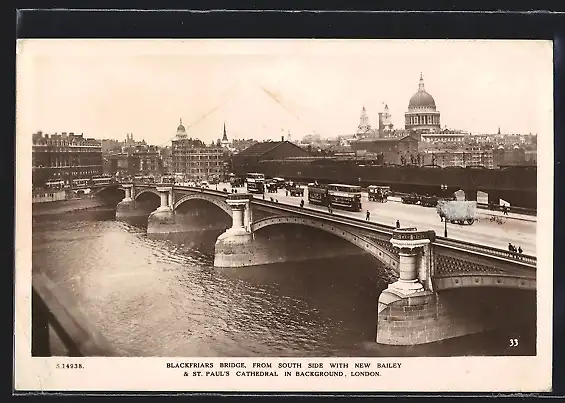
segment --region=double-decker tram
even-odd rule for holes
[[[261,173],[248,173],[246,180],[247,187],[247,191],[251,193],[264,193],[265,185],[265,175]]]
[[[155,183],[155,177],[151,175],[138,175],[134,176],[134,182],[138,183],[151,184]]]
[[[114,179],[110,176],[106,175],[103,175],[99,176],[93,176],[91,180],[91,186],[108,185],[109,185],[114,182]]]
[[[45,187],[49,189],[52,189],[59,190],[64,188],[65,182],[62,180],[50,180],[46,182]]]
[[[351,210],[354,211],[360,211],[362,207],[361,204],[361,187],[356,185],[334,184],[328,184],[328,196],[332,207]]]
[[[316,204],[326,206],[328,206],[329,200],[328,193],[328,189],[326,185],[322,185],[315,183],[308,183],[308,202],[312,204]]]
[[[86,178],[83,178],[79,179],[73,179],[72,182],[72,187],[75,188],[85,188],[89,187],[90,183],[90,180]]]
[[[175,184],[175,175],[162,175],[161,178],[160,183],[167,184]]]

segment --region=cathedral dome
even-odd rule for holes
[[[430,94],[425,91],[419,91],[412,96],[409,102],[409,108],[434,108],[436,107],[434,98]]]
[[[181,118],[179,126],[177,128],[177,132],[186,132],[186,130],[183,124],[182,125],[182,120]]]
[[[409,108],[431,108],[435,109],[436,107],[435,100],[430,94],[425,91],[424,86],[423,78],[421,75],[418,92],[413,95],[410,99],[409,104]]]

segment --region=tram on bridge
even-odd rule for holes
[[[139,183],[147,184],[151,184],[155,183],[155,177],[151,175],[137,175],[135,176],[134,177],[134,182]]]
[[[50,180],[46,182],[45,187],[49,189],[58,190],[60,190],[64,188],[65,186],[65,181],[63,180]]]
[[[362,207],[361,202],[361,187],[356,185],[336,184],[322,185],[315,183],[310,183],[308,186],[308,199],[309,203],[332,207],[347,210],[356,211],[360,211]]]
[[[264,193],[265,189],[265,175],[261,173],[248,173],[246,180],[247,187],[247,191],[251,193]]]
[[[109,185],[116,182],[115,178],[111,176],[107,175],[101,175],[99,176],[93,176],[90,181],[90,185],[93,186],[104,186]]]

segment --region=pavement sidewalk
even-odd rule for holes
[[[487,216],[495,216],[503,218],[507,218],[525,221],[533,222],[537,222],[537,217],[528,215],[509,212],[508,215],[504,215],[503,212],[479,208],[478,207],[477,212],[478,215]],[[390,201],[397,202],[401,203],[401,198],[396,196],[389,196],[388,199]]]

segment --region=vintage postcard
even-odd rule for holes
[[[19,391],[309,391],[535,392],[551,390],[553,231],[553,45],[551,41],[413,40],[22,40],[17,42],[17,122],[15,316],[15,388]]]

